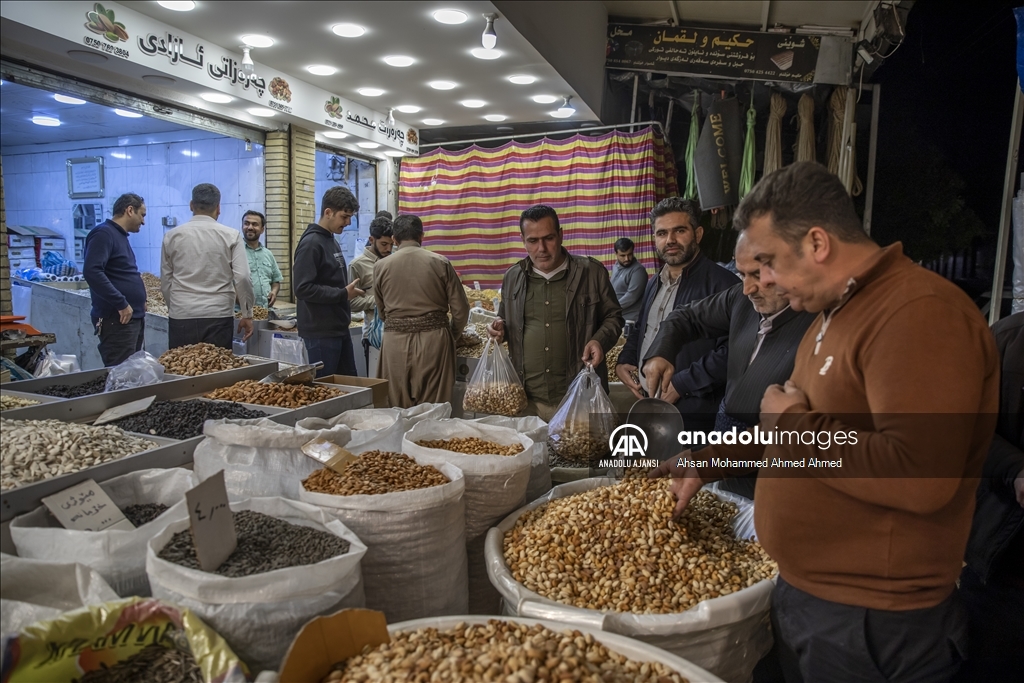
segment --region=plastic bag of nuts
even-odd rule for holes
[[[527,397],[524,388],[504,348],[488,338],[479,362],[466,387],[463,407],[465,411],[508,416],[515,416],[527,407]]]
[[[549,423],[548,440],[553,453],[563,461],[588,467],[608,452],[608,440],[615,426],[616,420],[613,407],[592,365],[586,365],[573,381]]]

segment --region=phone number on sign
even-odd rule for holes
[[[106,43],[92,37],[86,36],[84,39],[84,44],[105,53],[120,57],[126,59],[130,59],[130,54],[128,50]]]

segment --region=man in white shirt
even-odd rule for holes
[[[243,237],[239,231],[219,223],[221,193],[215,185],[204,183],[194,187],[190,207],[193,213],[192,220],[166,233],[163,238],[161,260],[161,289],[168,308],[169,324],[169,349],[204,342],[231,349],[234,326],[234,305],[237,297],[243,315],[237,327],[245,342],[252,336],[254,295]]]

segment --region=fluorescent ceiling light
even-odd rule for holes
[[[116,108],[112,111],[119,116],[127,118],[141,118],[143,115],[140,113],[122,109]]]
[[[364,27],[350,23],[340,23],[332,26],[332,30],[337,36],[352,38],[359,37],[365,34],[366,30]]]
[[[433,18],[440,23],[451,25],[456,25],[464,23],[468,20],[468,15],[462,11],[451,9],[442,9],[433,13]]]
[[[413,105],[401,105],[394,108],[401,113],[407,113],[411,114],[413,113],[417,113],[421,111],[421,107]]]
[[[455,82],[440,80],[432,81],[427,84],[432,88],[439,90],[449,90],[455,88],[456,86]]]
[[[81,105],[86,103],[85,100],[61,94],[58,93],[53,96],[56,101],[61,103],[75,105]]]
[[[400,55],[391,55],[383,58],[383,61],[389,65],[395,67],[408,67],[415,63],[414,59],[408,56]]]
[[[180,1],[158,0],[158,4],[166,9],[179,12],[190,11],[196,7],[196,3],[190,0]]]
[[[314,75],[323,76],[329,76],[337,73],[338,69],[334,67],[325,65],[312,65],[307,67],[307,71]]]
[[[203,93],[199,96],[204,100],[211,103],[224,104],[230,103],[234,98],[228,95],[220,93]]]
[[[46,116],[34,116],[30,119],[34,124],[47,127],[53,127],[60,126],[61,122],[58,118]]]
[[[484,118],[489,121],[494,122],[500,122],[506,120],[508,116],[497,114],[491,114],[489,115],[485,115]]]
[[[395,150],[385,150],[384,154],[389,157],[404,157],[405,153],[401,151]]]
[[[556,96],[548,95],[537,95],[530,98],[535,102],[542,104],[548,104],[556,102],[558,98]]]
[[[358,94],[368,97],[376,97],[382,95],[385,91],[381,89],[375,88],[361,88],[357,90]]]
[[[322,133],[324,136],[331,139],[343,139],[348,137],[348,134],[340,131],[327,131]]]
[[[275,44],[274,39],[268,36],[257,34],[249,34],[241,37],[242,42],[246,45],[253,48],[268,48]]]
[[[369,142],[358,142],[357,146],[364,149],[376,149],[380,147],[379,143]]]
[[[497,59],[501,57],[503,53],[499,50],[480,48],[476,48],[471,51],[472,55],[478,59],[491,60]]]
[[[460,104],[468,108],[480,108],[486,105],[487,103],[481,100],[470,99],[461,101]]]
[[[253,107],[246,110],[250,115],[258,117],[267,118],[275,116],[275,112],[271,109],[260,107]]]
[[[430,126],[439,126],[445,123],[445,121],[440,119],[434,118],[428,118],[422,120],[422,124]]]
[[[533,76],[527,75],[514,75],[507,78],[511,83],[519,85],[528,85],[536,82],[537,78]]]

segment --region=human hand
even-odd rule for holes
[[[270,292],[268,296],[268,308],[273,306],[274,305],[276,301],[277,293],[275,292]]]
[[[128,324],[132,320],[133,310],[130,304],[125,308],[118,311],[119,315],[119,320],[122,325]]]
[[[767,416],[777,416],[793,406],[802,406],[809,409],[807,395],[791,381],[787,380],[785,385],[772,384],[766,389],[760,405],[761,419],[768,419]]]
[[[691,451],[687,450],[680,453],[676,457],[662,462],[659,466],[648,473],[649,479],[671,477],[670,490],[676,500],[676,505],[672,516],[672,520],[677,520],[689,502],[705,483],[700,477],[696,468],[682,464],[691,456]]]
[[[247,342],[251,337],[254,331],[253,324],[253,319],[251,318],[240,318],[237,329],[238,332],[245,332],[242,339],[243,342]]]
[[[345,289],[346,289],[348,300],[350,301],[359,296],[362,296],[366,292],[363,290],[358,288],[359,278],[355,278]]]
[[[641,392],[641,385],[633,379],[633,374],[637,371],[637,367],[632,365],[617,364],[615,371],[616,375],[619,379],[632,393],[638,399],[645,398]]]
[[[504,336],[504,323],[502,319],[496,318],[486,327],[489,337],[496,343],[502,343]]]
[[[660,357],[652,357],[646,361],[643,366],[643,374],[647,384],[647,390],[650,397],[659,396],[658,387],[662,387],[662,393],[664,393],[664,385],[667,381],[669,385],[674,374],[674,365],[667,359]]]
[[[582,360],[585,363],[597,367],[604,359],[605,355],[600,343],[595,340],[590,340],[585,346],[583,351]]]

